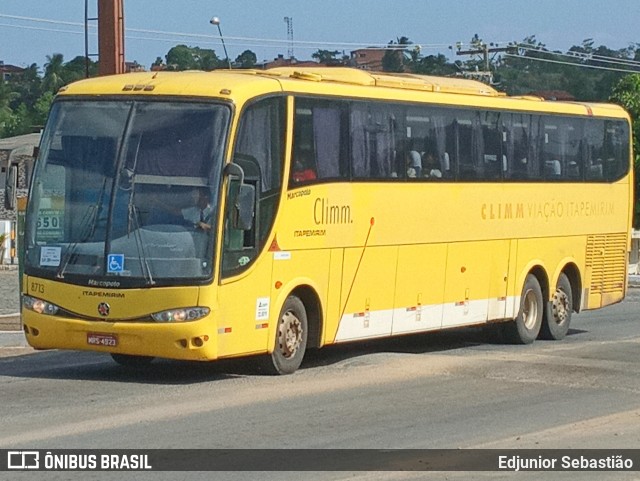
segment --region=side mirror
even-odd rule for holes
[[[253,220],[255,213],[255,188],[253,185],[245,184],[241,184],[237,192],[233,203],[232,224],[233,228],[246,231],[251,229],[253,225]]]
[[[5,196],[4,201],[5,209],[10,210],[15,209],[16,203],[17,189],[17,185],[18,169],[17,165],[10,165],[7,172],[5,190]]]
[[[244,183],[244,171],[238,164],[232,163],[225,166],[224,174],[230,177],[236,177],[237,179],[231,179],[230,197],[231,209],[231,222],[234,229],[247,231],[252,229],[255,212],[255,188],[253,185]],[[233,188],[233,184],[237,182],[237,188]]]

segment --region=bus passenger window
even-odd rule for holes
[[[296,99],[294,122],[294,135],[291,162],[291,172],[289,178],[289,186],[294,189],[298,184],[310,182],[320,179],[339,179],[348,177],[348,150],[346,130],[346,103],[326,100],[301,99]]]
[[[396,139],[400,134],[398,119],[402,117],[400,109],[393,109],[386,105],[379,103],[352,102],[350,116],[351,146],[351,164],[353,177],[359,179],[389,179],[395,170],[397,157],[396,146]]]

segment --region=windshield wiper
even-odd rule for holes
[[[123,174],[127,176],[129,193],[127,208],[127,235],[129,236],[133,232],[137,252],[141,271],[147,285],[151,285],[155,284],[150,268],[144,243],[142,239],[140,217],[140,212],[135,203],[134,199],[135,195],[136,171],[138,157],[142,135],[137,142],[134,158],[133,167],[129,168],[123,166],[118,177],[119,179]]]
[[[99,208],[98,206],[90,205],[85,212],[80,225],[81,225],[82,233],[78,240],[75,241],[68,246],[59,268],[56,273],[56,277],[60,278],[64,278],[64,274],[68,266],[75,255],[79,244],[84,243],[90,238],[95,230],[95,225],[98,214]]]
[[[155,284],[148,261],[145,246],[142,239],[140,217],[140,211],[135,204],[134,197],[135,173],[131,185],[131,192],[129,196],[128,209],[127,235],[133,234],[141,270],[147,285],[151,285]],[[134,227],[132,231],[132,226]]]
[[[85,213],[81,222],[81,234],[78,240],[74,242],[68,247],[60,267],[56,273],[56,277],[60,278],[64,278],[64,274],[66,269],[71,262],[77,249],[79,244],[84,243],[94,236],[103,208],[104,198],[107,182],[107,177],[103,175],[103,180],[101,188],[98,195],[98,202],[96,206],[90,205]]]

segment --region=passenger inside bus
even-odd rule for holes
[[[312,165],[310,152],[304,151],[299,151],[293,164],[292,175],[292,180],[294,183],[298,183],[317,179],[316,172]]]
[[[427,178],[439,179],[442,178],[442,173],[440,164],[435,153],[431,151],[427,151],[424,156],[423,161],[424,176]]]
[[[407,157],[407,178],[418,178],[422,176],[422,158],[420,153],[414,150],[409,150]]]
[[[166,193],[153,196],[151,202],[149,216],[144,224],[151,225],[175,225],[207,231],[211,229],[211,221],[213,213],[213,209],[211,206],[211,194],[208,188],[202,187],[194,187],[187,190],[183,189],[179,192],[174,192],[170,195]]]
[[[201,187],[194,192],[195,205],[181,209],[181,213],[184,220],[188,225],[193,225],[196,229],[211,230],[211,220],[213,212],[211,205],[210,192],[207,188]]]

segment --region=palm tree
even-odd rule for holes
[[[383,71],[390,72],[404,72],[405,68],[405,53],[407,50],[408,46],[412,44],[408,37],[402,36],[393,41],[389,41],[389,48],[385,53],[382,60]]]
[[[55,93],[61,87],[65,84],[65,80],[63,78],[64,67],[63,62],[63,54],[56,53],[51,56],[47,56],[47,61],[45,64],[45,71],[43,84],[45,89]]]

